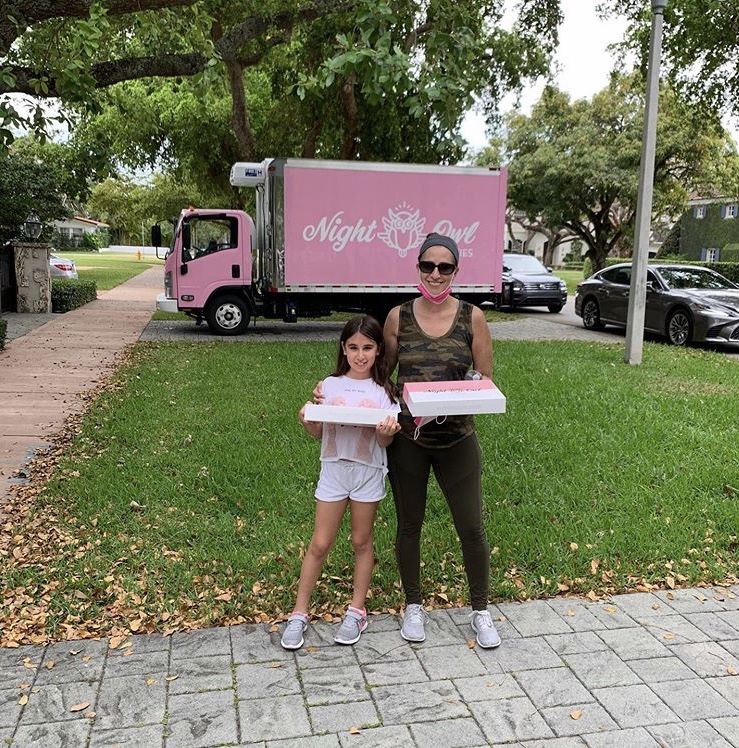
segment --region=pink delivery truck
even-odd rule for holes
[[[240,210],[192,208],[182,211],[165,259],[165,293],[158,296],[157,309],[184,312],[201,323],[204,319],[212,332],[224,335],[240,335],[257,316],[292,322],[337,311],[367,312],[383,320],[391,307],[417,294],[417,252],[426,234],[433,231],[454,237],[460,249],[460,271],[453,286],[456,295],[477,304],[497,301],[501,288],[507,175],[505,169],[494,169],[389,163],[272,159],[259,163],[236,163],[231,169],[230,184],[256,190],[254,218]],[[158,224],[152,228],[152,244],[161,248],[161,230]]]

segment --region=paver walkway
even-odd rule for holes
[[[343,647],[332,643],[332,626],[321,621],[310,628],[304,649],[288,653],[279,646],[279,631],[264,625],[244,625],[163,636],[131,636],[127,641],[87,640],[0,650],[0,746],[89,748],[120,746],[206,748],[225,745],[312,748],[355,746],[570,748],[637,748],[656,746],[675,748],[739,748],[739,587],[628,594],[597,602],[564,598],[489,606],[504,641],[496,651],[470,646],[469,609],[438,610],[429,614],[426,643],[410,645],[400,637],[398,619],[388,615],[375,616],[357,646]],[[153,268],[80,310],[27,323],[35,330],[21,330],[22,320],[13,319],[14,338],[0,357],[0,497],[33,452],[62,427],[66,417],[85,408],[84,395],[112,372],[124,347],[138,339],[211,338],[191,323],[148,323],[161,282],[161,268]],[[494,337],[570,337],[567,326],[542,320],[494,325]],[[337,325],[315,323],[295,326],[260,324],[254,340],[290,336],[335,338]]]

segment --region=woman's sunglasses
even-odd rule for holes
[[[437,264],[430,261],[418,261],[418,267],[421,272],[425,274],[429,274],[433,273],[434,269],[438,269],[439,273],[444,276],[452,275],[457,268],[456,264],[443,262]]]

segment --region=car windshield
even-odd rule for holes
[[[700,268],[675,268],[665,267],[658,270],[670,289],[707,289],[711,290],[736,289],[736,285],[719,274]]]
[[[525,273],[548,273],[547,269],[532,255],[520,254],[504,254],[503,264],[505,269]]]

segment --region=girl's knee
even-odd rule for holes
[[[313,537],[311,540],[308,548],[307,553],[312,555],[313,557],[324,561],[327,557],[333,545],[333,541]]]
[[[362,533],[352,533],[351,542],[354,552],[357,553],[365,552],[369,550],[373,549],[373,534],[364,532]]]

